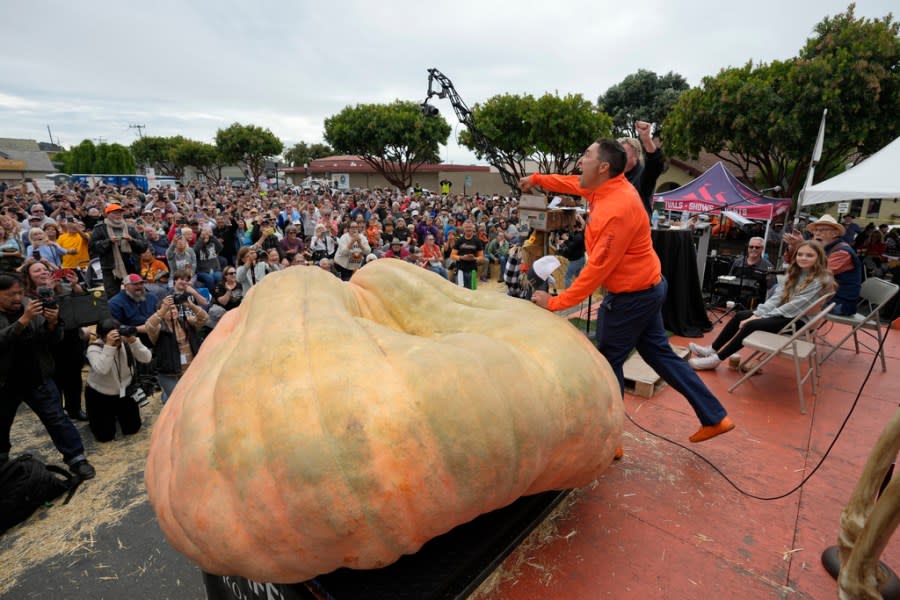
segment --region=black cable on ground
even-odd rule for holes
[[[829,455],[857,406],[863,391],[879,359],[879,355],[882,351],[890,330],[890,324],[888,324],[884,335],[875,353],[867,373],[846,416],[828,447],[819,461],[811,471],[795,486],[788,491],[776,496],[759,496],[743,489],[733,481],[718,467],[711,461],[701,454],[689,447],[647,429],[636,422],[626,410],[624,411],[626,416],[636,427],[644,432],[681,448],[691,453],[706,463],[730,485],[741,494],[754,499],[765,501],[779,500],[791,495],[801,489],[812,476],[817,472]]]

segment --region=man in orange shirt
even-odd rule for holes
[[[587,148],[579,162],[581,176],[542,175],[538,174],[520,179],[519,186],[525,193],[538,186],[548,191],[582,196],[589,201],[589,218],[585,234],[585,244],[588,256],[586,265],[571,286],[555,298],[540,290],[533,293],[531,301],[551,311],[558,311],[578,304],[603,284],[608,290],[598,313],[597,332],[597,348],[608,360],[624,393],[623,363],[633,348],[668,383],[687,398],[701,422],[701,428],[689,438],[691,442],[701,442],[734,429],[725,409],[688,365],[672,351],[665,332],[661,311],[667,292],[667,281],[662,277],[660,262],[653,248],[649,222],[639,194],[623,175],[626,159],[625,151],[619,142],[603,137]]]

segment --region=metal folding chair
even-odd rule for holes
[[[817,336],[818,341],[831,349],[819,359],[819,364],[823,363],[847,341],[852,336],[854,340],[855,352],[859,354],[861,345],[867,349],[879,355],[883,372],[886,372],[886,364],[883,347],[883,342],[891,322],[882,322],[878,312],[898,293],[899,285],[874,277],[870,277],[863,282],[861,287],[859,308],[863,311],[853,315],[827,315],[827,321],[838,324],[848,325],[850,329],[839,342],[832,344],[823,336]],[[875,341],[874,347],[859,341],[858,333],[863,333]]]
[[[834,305],[830,303],[822,309],[822,302],[830,298],[830,294],[811,306],[807,314],[818,308],[818,312],[807,322],[792,333],[775,333],[756,330],[743,340],[743,346],[753,351],[740,365],[740,370],[746,373],[728,388],[730,393],[776,357],[780,356],[793,360],[799,396],[800,412],[806,414],[805,402],[803,387],[806,381],[810,379],[813,396],[815,395],[818,375],[818,362],[816,358],[816,345],[814,339],[815,332],[823,322]],[[803,361],[807,362],[806,371],[802,372]],[[758,357],[759,361],[750,366]]]

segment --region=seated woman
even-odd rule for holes
[[[152,245],[148,247],[140,256],[139,273],[145,281],[145,289],[158,297],[164,296],[168,293],[169,271],[166,264],[154,256]]]
[[[419,256],[419,265],[440,275],[445,279],[450,278],[444,264],[444,256],[440,246],[436,244],[434,235],[430,233],[426,235]]]
[[[799,245],[784,282],[777,284],[768,300],[753,311],[740,311],[727,323],[710,347],[692,343],[688,346],[694,356],[688,361],[695,370],[711,370],[740,349],[745,338],[755,331],[778,332],[795,317],[817,301],[822,294],[829,293],[834,289],[834,280],[827,267],[825,252],[819,242],[807,241]]]

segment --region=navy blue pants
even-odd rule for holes
[[[77,429],[63,411],[59,392],[52,379],[46,378],[42,384],[27,390],[16,390],[10,385],[0,391],[0,453],[7,453],[11,450],[10,433],[18,407],[23,400],[40,419],[57,449],[63,456],[65,463],[70,465],[85,458],[82,440]]]
[[[726,410],[705,385],[686,361],[680,358],[672,351],[664,328],[661,310],[667,294],[667,283],[664,277],[659,284],[644,291],[614,294],[610,293],[605,296],[598,314],[597,331],[597,347],[610,363],[624,395],[623,365],[632,349],[636,349],[645,362],[672,387],[687,398],[703,426],[718,424],[727,414]]]

